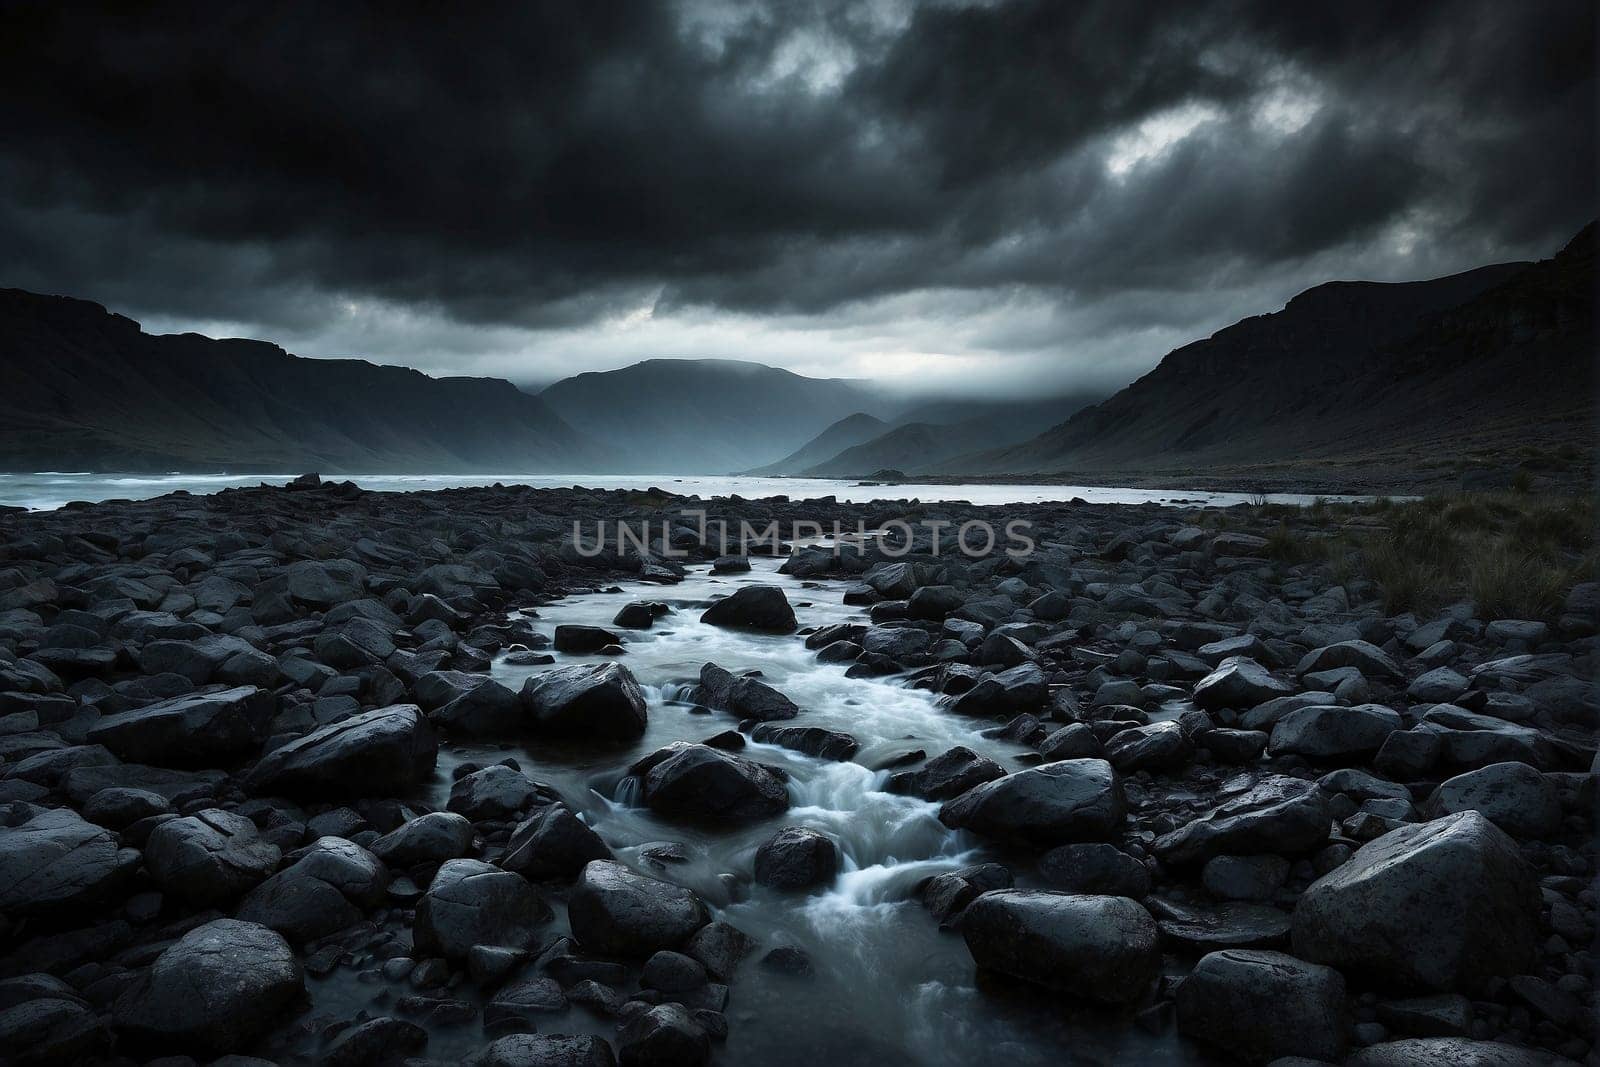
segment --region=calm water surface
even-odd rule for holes
[[[1034,484],[923,484],[864,485],[853,480],[654,474],[630,475],[417,475],[350,475],[349,479],[369,490],[397,492],[508,484],[553,488],[643,489],[657,487],[683,495],[763,497],[782,494],[798,499],[831,495],[844,502],[915,498],[924,501],[961,500],[982,505],[1041,503],[1079,498],[1092,503],[1178,503],[1225,506],[1251,501],[1249,494],[1177,490]],[[181,490],[202,495],[227,488],[285,483],[295,474],[125,474],[74,472],[0,474],[0,505],[49,510],[71,501],[150,498]],[[1308,504],[1316,497],[1304,494],[1271,494],[1265,498],[1273,503]],[[1354,497],[1324,496],[1331,501],[1362,499]]]

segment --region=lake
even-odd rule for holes
[[[800,499],[830,495],[850,503],[877,499],[962,500],[981,505],[1028,504],[1077,498],[1094,503],[1149,503],[1222,506],[1251,502],[1251,494],[1173,489],[1146,489],[1051,484],[931,483],[861,484],[855,481],[830,479],[654,474],[626,475],[561,474],[433,475],[343,475],[369,491],[405,492],[517,483],[538,488],[586,487],[611,490],[659,488],[682,495],[763,497],[781,494]],[[129,474],[81,472],[0,473],[0,505],[50,511],[72,501],[151,498],[180,490],[206,495],[226,488],[287,483],[294,474]],[[1317,498],[1306,494],[1267,494],[1268,502],[1305,505]],[[1324,496],[1331,501],[1365,499],[1360,497]]]

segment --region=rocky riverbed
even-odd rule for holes
[[[1480,618],[1467,603],[1428,617],[1385,614],[1379,588],[1324,565],[1273,558],[1272,520],[1256,512],[1064,503],[1002,508],[947,503],[686,499],[668,494],[499,487],[391,495],[306,478],[292,485],[0,515],[0,1053],[16,1063],[184,1062],[568,1064],[1106,1062],[1155,1063],[1544,1064],[1593,1060],[1595,665],[1600,586],[1578,584],[1550,619]],[[1029,554],[962,552],[960,523],[1028,521]],[[731,555],[694,511],[789,538],[763,554]],[[604,520],[652,524],[643,542],[601,549],[574,533]],[[848,529],[913,531],[909,553],[891,537],[817,537],[833,521]]]

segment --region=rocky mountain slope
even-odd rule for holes
[[[1495,265],[1431,281],[1404,283],[1332,282],[1304,292],[1274,314],[1247,319],[1169,354],[1157,368],[1114,396],[1019,446],[961,457],[945,466],[949,474],[1114,476],[1168,471],[1255,472],[1264,476],[1313,464],[1336,478],[1399,464],[1416,476],[1454,472],[1526,449],[1543,452],[1591,451],[1595,392],[1593,302],[1594,231],[1592,224],[1549,261]]]
[[[779,461],[745,472],[752,475],[766,476],[795,475],[832,458],[845,450],[873,439],[890,430],[890,424],[882,419],[859,411],[835,422],[794,452]]]
[[[615,465],[607,447],[579,434],[540,400],[499,379],[430,377],[414,370],[360,361],[299,358],[270,343],[250,340],[215,340],[194,334],[157,336],[144,333],[137,323],[88,301],[0,289],[0,455],[0,470],[219,470],[385,472],[577,472]]]
[[[578,374],[551,385],[538,396],[580,432],[604,442],[622,456],[621,470],[651,473],[729,473],[775,462],[803,445],[824,428],[852,413],[881,410],[889,405],[872,383],[842,379],[815,379],[755,363],[727,360],[652,359],[618,370]]]
[[[783,461],[755,473],[844,478],[859,477],[887,469],[910,473],[936,471],[948,458],[1024,440],[1099,399],[1098,395],[1070,395],[1036,400],[940,400],[919,404],[888,424],[877,421],[878,433],[863,433],[866,424],[841,421]]]

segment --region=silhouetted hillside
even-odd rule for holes
[[[0,293],[0,462],[4,469],[336,471],[340,472],[579,472],[615,465],[605,446],[579,435],[540,400],[497,378],[429,378],[418,371],[357,361],[296,358],[270,342],[213,339],[193,334],[157,336],[144,333],[137,323],[91,302],[9,289]]]

